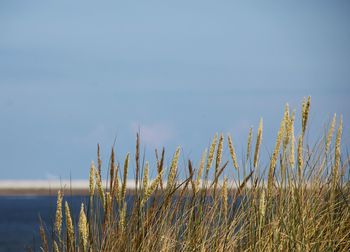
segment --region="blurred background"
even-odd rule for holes
[[[12,0],[0,2],[0,179],[55,179],[64,178],[87,179],[90,161],[96,158],[96,144],[101,143],[103,160],[107,158],[115,140],[117,160],[122,161],[127,151],[134,153],[136,131],[141,133],[142,147],[150,159],[155,149],[165,146],[169,152],[167,162],[177,145],[182,145],[185,158],[190,157],[198,160],[201,153],[208,145],[215,132],[231,132],[238,153],[243,153],[250,126],[257,130],[260,117],[264,118],[264,130],[262,155],[268,155],[273,146],[285,103],[300,112],[303,97],[312,96],[309,136],[319,140],[333,112],[344,115],[344,144],[349,143],[350,105],[350,1],[344,1],[180,1],[22,1]]]

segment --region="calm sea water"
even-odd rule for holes
[[[39,229],[39,214],[42,219],[47,225],[48,230],[50,230],[54,219],[56,208],[56,196],[16,196],[12,197],[4,196],[0,196],[0,252],[15,252],[28,251],[27,248],[31,248],[34,251],[39,251],[40,242]],[[80,210],[80,206],[81,202],[86,202],[87,198],[83,196],[69,196],[64,198],[69,202],[73,216],[77,216]]]
[[[56,204],[57,196],[0,196],[0,252],[40,251],[40,246],[41,242],[39,234],[39,215],[46,226],[48,233],[51,233],[54,221],[56,208]],[[64,200],[67,200],[70,206],[71,213],[77,220],[80,210],[80,206],[82,202],[87,203],[89,198],[85,196],[65,196]],[[126,199],[128,203],[129,212],[132,205],[133,199],[133,195],[127,195]],[[238,205],[241,200],[238,199]]]

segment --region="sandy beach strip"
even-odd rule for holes
[[[80,195],[87,195],[89,192],[89,180],[0,180],[0,196],[21,196],[40,195],[44,196],[57,195],[57,191],[61,189],[65,194]],[[134,187],[134,182],[134,180],[127,181],[127,189],[132,190]],[[103,186],[106,187],[106,181],[103,181]]]
[[[0,196],[53,196],[57,195],[57,190],[61,190],[67,195],[89,195],[89,180],[0,180]],[[135,180],[127,180],[126,188],[128,193],[131,194],[135,191]],[[238,189],[237,183],[238,182],[228,181],[228,189],[233,190]],[[109,184],[105,179],[102,183],[104,189],[109,188]],[[208,186],[212,189],[210,186],[213,181],[208,181]],[[246,189],[250,187],[249,181],[246,185]],[[166,186],[166,181],[164,181],[162,185]],[[202,186],[202,181],[200,181],[200,189]],[[222,185],[222,181],[219,181],[219,184]]]

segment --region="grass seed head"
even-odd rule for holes
[[[59,249],[58,245],[56,241],[54,241],[53,244],[53,251],[56,252],[60,252]]]
[[[217,174],[219,167],[221,163],[223,148],[223,142],[224,140],[223,135],[221,132],[218,144],[216,159],[215,170],[215,174]]]
[[[337,181],[339,166],[340,168],[341,147],[341,143],[342,129],[342,116],[340,116],[340,119],[338,128],[336,137],[335,150],[334,159],[335,157],[334,164],[334,168],[333,175]]]
[[[111,219],[112,211],[112,197],[110,193],[108,192],[106,192],[106,203],[105,210],[106,208],[105,215],[105,219],[106,223],[109,223]]]
[[[100,145],[98,143],[97,148],[97,160],[98,164],[97,162],[98,168],[98,173],[101,180],[102,166],[101,153],[100,149]]]
[[[46,235],[46,234],[42,221],[40,221],[39,230],[39,232],[42,244],[41,250],[44,252],[48,252],[49,251],[48,246],[48,241]]]
[[[290,138],[290,145],[289,162],[291,167],[294,167],[295,161],[295,141],[294,128],[295,112],[294,110],[292,116],[290,120],[290,127],[289,125],[290,134],[289,132]]]
[[[123,205],[122,209],[120,210],[119,217],[119,228],[121,233],[123,233],[125,229],[126,213],[127,205],[126,201]]]
[[[205,150],[202,155],[200,165],[198,171],[197,177],[196,180],[195,188],[195,192],[196,194],[199,190],[200,184],[200,180],[202,176],[203,171],[205,163],[206,156],[207,154],[207,150]]]
[[[110,161],[110,189],[112,192],[114,177],[115,161],[115,156],[114,149],[112,146]]]
[[[206,173],[207,175],[212,164],[214,156],[216,144],[218,136],[217,133],[214,136],[214,137],[210,146],[208,158],[207,163],[206,169]]]
[[[178,147],[175,152],[174,156],[172,160],[170,169],[168,177],[167,185],[168,186],[166,187],[171,189],[173,186],[174,185],[177,172],[178,165],[178,161],[180,153],[180,147]]]
[[[335,127],[336,121],[336,114],[334,114],[331,124],[331,125],[328,132],[326,140],[325,148],[325,152],[327,153],[330,147],[331,141]]]
[[[145,204],[150,197],[156,190],[158,186],[159,185],[162,178],[162,174],[163,172],[159,173],[158,173],[157,177],[149,184],[151,185],[147,187],[147,191],[146,189],[145,192],[143,199],[141,201],[141,206]]]
[[[71,248],[73,247],[74,239],[74,228],[72,219],[68,203],[69,202],[65,201],[65,211],[66,221],[67,237],[69,241],[70,244],[68,244]]]
[[[228,210],[228,200],[227,183],[227,178],[225,175],[223,184],[222,189],[222,194],[223,208],[223,212],[225,220],[227,218]]]
[[[254,157],[254,166],[256,169],[258,161],[259,157],[259,151],[262,140],[263,123],[263,121],[261,118],[260,121],[258,131],[256,142]]]
[[[236,170],[240,169],[239,168],[237,160],[237,158],[233,144],[233,143],[232,139],[230,135],[228,135],[228,144],[231,158],[233,162],[233,164]]]
[[[146,191],[147,191],[148,185],[149,168],[149,162],[147,161],[145,165],[143,177],[143,190]]]
[[[84,209],[84,205],[82,202],[81,206],[79,218],[78,229],[79,227],[79,236],[83,249],[83,251],[87,251],[88,237],[88,224]]]
[[[259,214],[261,219],[263,219],[265,217],[266,205],[265,192],[264,188],[262,188],[259,200]]]
[[[59,238],[60,238],[61,234],[62,222],[62,205],[63,195],[60,189],[58,192],[56,208],[55,225],[55,229]]]
[[[98,171],[96,171],[95,174],[97,189],[99,193],[101,202],[102,202],[102,205],[105,206],[105,196],[102,184],[101,177],[99,175]]]
[[[298,139],[298,150],[297,148],[298,156],[298,167],[299,177],[301,177],[303,166],[303,140],[302,136],[299,136]]]
[[[306,101],[306,98],[305,97],[302,106],[302,135],[304,138],[304,136],[306,129],[308,119],[310,110],[311,97],[309,96]]]
[[[93,197],[95,188],[95,183],[94,178],[96,170],[95,167],[94,163],[92,160],[90,168],[89,181],[89,191],[90,197]]]
[[[283,151],[285,152],[287,148],[287,146],[290,140],[290,132],[291,134],[290,126],[290,122],[289,107],[288,102],[285,107],[284,120],[284,133],[285,131],[283,142]]]
[[[275,148],[272,155],[270,162],[269,172],[268,177],[268,191],[269,195],[270,195],[272,188],[274,176],[275,169],[280,149],[281,142],[283,138],[285,128],[285,124],[284,119],[283,119],[280,125],[280,129],[279,129],[276,141]]]
[[[129,152],[126,156],[124,164],[123,180],[121,192],[121,197],[120,201],[123,202],[125,200],[126,190],[127,177],[128,173],[129,159],[130,155]]]
[[[250,157],[251,150],[251,146],[253,135],[253,129],[254,128],[250,127],[248,136],[247,145],[246,161],[248,161]]]
[[[119,181],[118,172],[119,168],[117,164],[116,166],[115,171],[114,181],[113,188],[113,193],[112,197],[116,197],[115,198],[118,202],[119,198],[120,191],[119,186]]]

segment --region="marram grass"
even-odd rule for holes
[[[310,97],[303,101],[301,112],[301,125],[294,127],[296,112],[291,113],[287,105],[285,110],[272,154],[267,158],[261,150],[263,130],[261,119],[255,141],[254,155],[250,154],[254,131],[249,131],[247,153],[243,153],[242,162],[238,162],[234,147],[234,142],[229,134],[226,145],[222,134],[216,134],[208,148],[197,162],[189,161],[185,167],[178,162],[181,157],[180,148],[176,149],[170,164],[166,168],[164,149],[159,157],[156,150],[156,166],[148,162],[140,164],[140,139],[137,135],[135,156],[127,154],[121,176],[118,176],[119,164],[115,164],[113,149],[107,169],[109,173],[109,188],[102,187],[100,148],[98,144],[97,170],[92,162],[90,169],[90,199],[87,205],[81,204],[80,216],[71,216],[69,205],[65,203],[65,217],[62,212],[63,192],[58,192],[56,219],[50,235],[46,233],[44,228],[40,229],[43,251],[213,251],[350,251],[350,213],[349,158],[343,155],[341,138],[343,126],[341,117],[337,124],[335,115],[322,141],[311,148],[305,137],[310,109]],[[126,181],[129,167],[135,167],[135,188],[132,193],[133,197],[126,204]],[[180,176],[180,171],[185,171],[188,177]],[[152,179],[150,170],[157,172]],[[62,219],[66,219],[66,225],[62,226]],[[224,155],[228,149],[229,159]],[[238,173],[246,177],[239,178]]]

